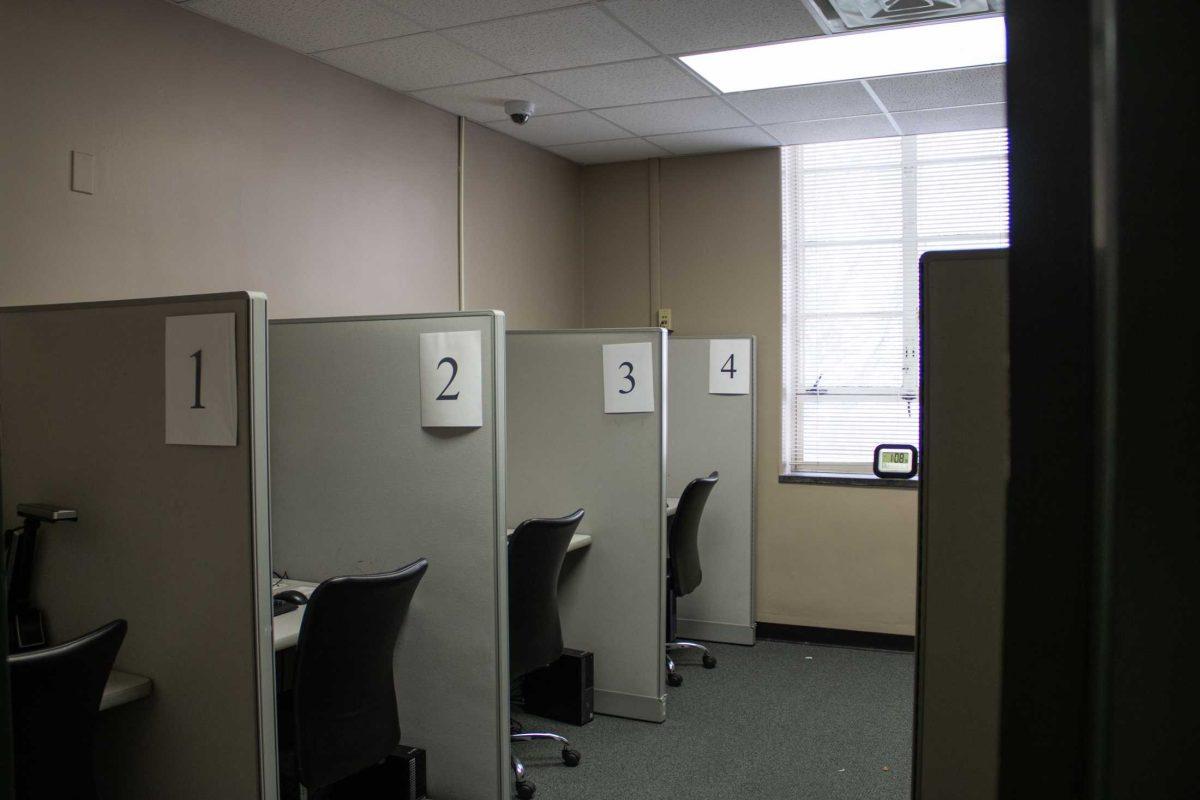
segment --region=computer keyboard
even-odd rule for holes
[[[273,596],[273,617],[293,611],[299,607],[299,606],[286,600],[283,600]]]

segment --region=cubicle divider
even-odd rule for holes
[[[503,313],[483,311],[379,317],[273,321],[271,325],[272,505],[274,570],[291,578],[316,582],[338,575],[382,572],[425,556],[430,563],[401,628],[395,659],[396,694],[403,742],[427,750],[429,796],[470,800],[506,800],[510,796],[505,501],[505,327]]]
[[[42,526],[32,598],[44,613],[51,643],[68,641],[120,617],[129,623],[109,687],[98,720],[96,769],[102,795],[136,800],[169,797],[276,798],[275,714],[267,506],[266,297],[240,293],[157,299],[0,309],[0,472],[4,525],[17,525],[17,503],[53,501],[78,511],[78,521]],[[91,769],[83,753],[63,753],[63,770]]]
[[[753,336],[700,337],[672,335],[669,342],[670,367],[667,484],[668,496],[678,498],[689,481],[717,470],[721,478],[706,502],[698,541],[704,578],[697,589],[677,602],[677,629],[680,637],[747,645],[755,644],[754,548],[755,544],[755,341]]]
[[[587,513],[578,530],[591,536],[591,547],[568,555],[560,583],[560,609],[566,647],[594,652],[594,703],[596,712],[658,722],[665,720],[665,475],[667,355],[665,330],[633,329],[511,332],[508,337],[508,396],[509,430],[508,523],[511,528],[527,518],[565,515],[581,507]]]

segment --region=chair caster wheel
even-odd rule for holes
[[[703,657],[703,667],[706,669],[713,669],[717,666],[717,662],[716,658],[709,654],[705,654]]]
[[[562,749],[562,757],[564,764],[568,767],[575,767],[581,762],[581,755],[579,751],[567,748]]]
[[[672,687],[678,687],[682,685],[684,679],[677,673],[668,673],[667,678],[667,684]]]
[[[516,796],[522,800],[530,800],[534,797],[536,790],[536,786],[532,781],[526,780],[516,781]]]

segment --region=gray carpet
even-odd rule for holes
[[[516,743],[513,751],[524,760],[537,787],[537,800],[631,800],[726,800],[730,798],[761,798],[765,800],[898,800],[909,797],[913,700],[913,654],[764,641],[751,648],[728,645],[711,646],[719,662],[716,670],[703,670],[696,655],[682,654],[679,669],[685,684],[668,692],[668,721],[660,725],[598,715],[592,723],[579,728],[516,712],[528,730],[551,730],[567,736],[583,756],[580,766],[567,769],[553,743]]]

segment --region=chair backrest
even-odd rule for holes
[[[97,794],[92,761],[96,719],[107,680],[127,630],[126,620],[119,619],[67,643],[8,657],[11,684],[16,798],[96,798]]]
[[[564,652],[558,603],[558,583],[563,562],[572,537],[584,515],[584,511],[580,509],[565,517],[550,519],[530,519],[521,523],[509,538],[508,553],[509,632],[510,672],[512,679],[555,661]]]
[[[702,582],[702,573],[698,541],[700,523],[704,508],[708,498],[720,477],[715,470],[707,477],[693,479],[685,488],[679,499],[676,511],[670,520],[668,539],[673,589],[677,596],[684,596],[695,590]]]
[[[401,741],[393,672],[396,642],[411,599],[429,564],[425,559],[421,559],[389,573],[329,578],[313,591],[304,612],[296,650],[296,670],[293,684],[297,764],[300,781],[310,789],[319,789],[361,771],[389,756]]]

